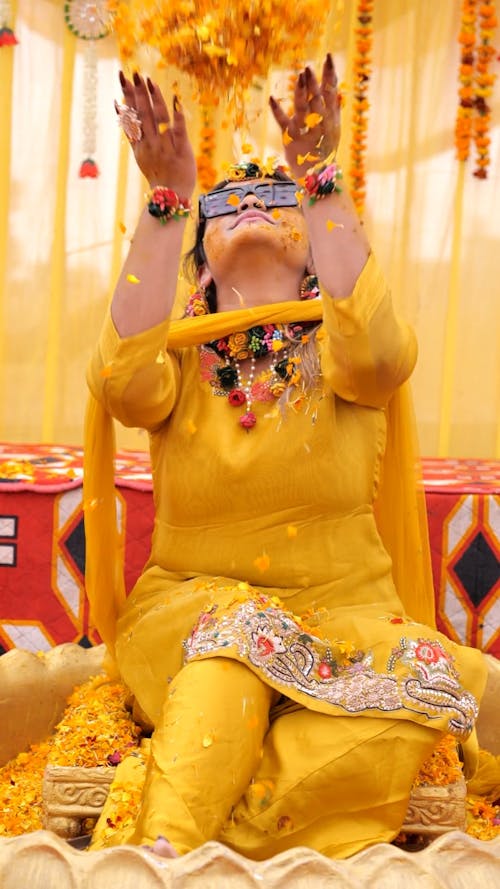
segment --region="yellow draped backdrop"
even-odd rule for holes
[[[98,42],[97,159],[101,172],[99,179],[79,179],[78,170],[83,157],[82,130],[84,43],[69,33],[64,21],[62,0],[10,0],[19,47],[0,48],[0,437],[4,441],[52,441],[81,444],[86,393],[84,370],[143,199],[144,186],[117,129],[113,98],[120,98],[117,77],[119,65],[113,36]],[[416,327],[421,349],[413,384],[422,453],[432,455],[500,457],[500,301],[498,297],[500,265],[500,83],[494,92],[490,178],[480,182],[472,176],[473,164],[460,165],[454,158],[453,136],[457,99],[459,0],[377,0],[374,13],[374,71],[370,86],[371,111],[368,138],[368,191],[366,223],[374,248],[393,286],[399,307]],[[353,49],[352,32],[353,2],[333,0],[326,42],[333,49],[347,97],[342,155],[346,167],[349,137],[349,77]],[[277,135],[267,113],[260,116],[250,133],[261,154],[278,152]],[[233,154],[229,135],[218,127],[217,164]],[[147,447],[139,431],[120,432],[120,446]],[[195,109],[191,109],[190,126],[195,141],[200,127]],[[189,105],[189,84],[183,83],[185,105]],[[175,73],[166,71],[164,83],[172,83]],[[261,91],[253,102],[266,100]]]

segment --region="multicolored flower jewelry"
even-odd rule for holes
[[[258,419],[251,408],[254,401],[269,402],[279,398],[288,387],[297,387],[302,379],[300,367],[301,359],[299,354],[290,356],[289,351],[307,342],[312,330],[318,326],[318,322],[305,322],[285,325],[279,324],[270,324],[252,327],[246,331],[238,331],[200,347],[201,378],[211,384],[214,395],[225,396],[231,406],[247,408],[239,418],[240,425],[247,430],[254,427]],[[256,360],[269,355],[273,356],[271,364],[255,378]],[[239,362],[251,359],[248,375],[244,380]]]

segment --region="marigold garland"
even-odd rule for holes
[[[496,75],[490,72],[489,67],[496,51],[491,42],[497,22],[494,0],[462,0],[461,21],[458,41],[460,45],[459,86],[458,94],[459,98],[455,130],[456,157],[460,161],[468,161],[472,140],[476,150],[476,166],[473,174],[476,178],[483,179],[487,178],[487,169],[490,163],[489,148],[490,143],[489,130],[491,122],[491,110],[486,100],[491,96]]]
[[[353,91],[349,174],[351,181],[351,194],[359,215],[363,216],[366,196],[366,142],[369,104],[368,97],[370,78],[372,71],[372,60],[371,56],[373,37],[372,16],[374,4],[374,0],[358,0],[356,15],[357,23],[355,29],[355,50],[352,75],[353,83]]]

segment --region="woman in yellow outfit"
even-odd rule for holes
[[[332,160],[340,136],[335,68],[328,54],[319,82],[308,67],[298,77],[291,117],[271,98],[271,109],[284,135],[284,152],[293,178],[249,164],[231,167],[225,182],[200,199],[200,223],[193,258],[199,287],[182,321],[171,321],[186,216],[195,182],[195,162],[178,101],[170,115],[158,87],[136,74],[132,82],[120,76],[126,105],[117,108],[137,161],[152,190],[137,229],[88,373],[92,397],[87,424],[87,502],[88,587],[96,621],[125,681],[154,728],[141,810],[130,843],[151,844],[166,836],[173,854],[183,854],[214,838],[252,859],[263,859],[301,844],[333,857],[345,857],[373,843],[392,840],[402,825],[414,776],[443,733],[452,732],[462,744],[471,736],[485,677],[480,653],[454,644],[431,628],[433,602],[425,574],[425,545],[417,541],[418,507],[404,496],[408,471],[406,382],[417,359],[414,333],[394,314],[390,294]],[[107,539],[102,530],[115,496],[102,458],[110,455],[110,417],[149,431],[156,515],[150,560],[126,602],[117,564],[106,562]],[[406,549],[403,562],[387,550],[398,536]]]

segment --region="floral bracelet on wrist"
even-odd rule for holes
[[[336,191],[339,193],[343,190],[338,183],[343,177],[342,170],[332,159],[328,158],[325,161],[309,169],[304,178],[303,194],[308,196],[310,206],[314,205],[316,201]]]
[[[192,208],[191,201],[186,198],[180,198],[178,194],[173,190],[163,186],[156,186],[150,191],[146,195],[148,210],[151,215],[158,219],[163,225],[171,219],[178,220],[189,215]]]

